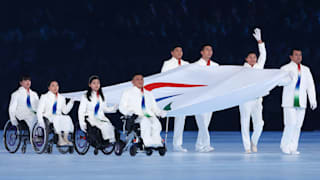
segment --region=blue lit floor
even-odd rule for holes
[[[139,154],[135,157],[130,157],[129,153],[125,152],[121,157],[115,156],[114,154],[107,156],[101,153],[97,156],[93,155],[92,149],[84,156],[75,154],[61,155],[54,147],[54,153],[50,155],[46,154],[39,155],[34,153],[30,145],[28,147],[27,154],[21,154],[21,150],[15,154],[9,154],[4,148],[3,142],[1,139],[0,152],[0,180],[21,179],[39,180],[48,179],[53,179],[57,180],[68,179],[84,179],[89,180],[104,179],[125,179],[154,180],[159,179],[174,180],[181,179],[185,180],[222,179],[264,179],[268,180],[273,179],[320,179],[320,132],[303,132],[301,138],[299,150],[302,154],[293,156],[289,155],[285,155],[280,152],[279,145],[281,136],[281,132],[264,132],[261,138],[259,146],[259,152],[255,154],[244,154],[241,141],[241,137],[239,132],[211,132],[211,143],[217,149],[211,153],[195,153],[194,148],[197,132],[185,132],[184,137],[184,146],[190,151],[187,153],[182,153],[172,152],[172,132],[169,133],[168,140],[168,145],[169,151],[164,158],[155,153],[150,158],[144,154]]]

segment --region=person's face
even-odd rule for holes
[[[171,50],[171,54],[174,58],[178,59],[181,59],[183,55],[183,52],[181,47],[176,47],[172,52]]]
[[[51,81],[49,88],[48,86],[49,91],[50,91],[55,94],[58,93],[59,89],[59,87],[58,82],[54,81],[52,83]]]
[[[140,89],[143,88],[144,84],[144,79],[142,75],[138,75],[134,76],[134,77],[132,81],[132,84],[138,88]]]
[[[100,80],[99,79],[96,79],[92,80],[92,81],[89,85],[90,88],[94,91],[98,91],[100,88]]]
[[[22,80],[21,82],[20,80],[20,85],[26,89],[29,89],[31,86],[31,80]]]
[[[202,56],[203,59],[207,60],[211,59],[212,55],[213,55],[213,51],[211,46],[205,46],[203,50],[200,52]]]
[[[257,58],[256,54],[252,53],[248,54],[248,55],[245,60],[246,60],[248,64],[252,66],[256,64],[257,60]]]
[[[292,55],[289,56],[291,60],[292,61],[298,64],[300,64],[302,60],[302,52],[299,50],[294,50],[292,54]]]

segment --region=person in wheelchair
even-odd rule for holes
[[[110,121],[105,115],[104,113],[109,113],[116,112],[118,108],[118,104],[108,108],[106,98],[103,93],[100,86],[100,81],[99,77],[94,75],[89,78],[88,86],[89,85],[87,92],[83,95],[81,99],[80,104],[78,111],[78,115],[79,123],[81,130],[88,133],[87,131],[87,127],[95,127],[100,129],[103,140],[109,141],[109,143],[113,143],[120,140],[120,134],[116,130]],[[97,132],[93,133],[97,135]],[[96,139],[101,138],[100,136]]]
[[[30,89],[31,85],[31,80],[30,76],[25,75],[21,77],[19,82],[20,86],[16,91],[12,93],[10,102],[9,107],[9,115],[11,123],[16,126],[18,125],[18,120],[22,120],[28,125],[29,131],[30,132],[31,132],[34,125],[37,121],[36,110],[38,105],[39,99],[39,98],[36,92],[35,92]]]
[[[154,97],[151,92],[144,89],[144,80],[142,75],[138,74],[133,77],[132,81],[133,87],[130,88],[124,91],[121,98],[119,108],[120,112],[126,116],[131,116],[133,120],[137,117],[135,121],[140,123],[141,137],[143,141],[145,147],[155,148],[163,146],[162,139],[160,135],[162,128],[161,124],[156,116],[164,117],[166,114],[166,112],[160,109],[157,105]]]
[[[20,86],[16,91],[12,93],[8,110],[10,119],[5,125],[4,134],[5,148],[11,153],[15,153],[19,148],[21,141],[23,142],[22,151],[24,154],[26,151],[26,145],[28,141],[31,141],[31,133],[34,126],[37,121],[36,112],[37,107],[39,99],[37,93],[30,89],[31,85],[31,80],[30,76],[25,75],[20,78],[19,82]]]
[[[52,122],[55,133],[58,135],[58,141],[57,145],[62,146],[70,146],[74,144],[68,140],[69,133],[73,133],[74,129],[73,123],[71,118],[67,115],[71,110],[73,106],[74,102],[72,99],[66,104],[66,98],[59,94],[59,86],[57,81],[50,81],[48,88],[49,91],[41,96],[38,107],[37,112],[38,122],[40,126],[44,128],[47,127],[45,123],[46,118],[51,124]]]

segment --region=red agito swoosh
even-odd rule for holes
[[[178,88],[182,87],[180,88],[193,87],[197,87],[208,86],[206,85],[201,85],[187,84],[173,83],[169,83],[160,82],[156,83],[152,83],[144,86],[145,89],[149,91],[153,91],[151,90],[164,87],[180,87]]]

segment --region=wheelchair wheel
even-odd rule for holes
[[[80,129],[76,129],[74,133],[73,132],[74,138],[73,137],[74,141],[74,147],[76,151],[79,155],[85,155],[88,151],[90,147],[90,144],[88,143],[86,133],[84,132]]]
[[[153,152],[151,148],[147,148],[149,149],[146,149],[146,154],[147,156],[151,156]]]
[[[137,150],[138,150],[137,146],[133,144],[130,148],[130,154],[131,156],[135,156],[137,154]]]
[[[165,155],[167,150],[165,146],[161,148],[158,150],[160,156],[164,156]]]
[[[46,128],[42,128],[37,122],[33,128],[32,133],[32,144],[33,148],[36,153],[41,154],[45,152],[47,150],[49,142],[48,141],[48,130],[45,129],[49,128],[46,126]]]
[[[7,151],[11,153],[15,153],[19,149],[21,142],[21,138],[19,128],[16,126],[12,125],[11,121],[7,121],[7,122],[4,129],[4,135],[3,140],[4,138],[4,144]]]
[[[104,149],[102,149],[103,154],[108,155],[112,153],[115,148],[115,144],[113,143],[108,144]]]

